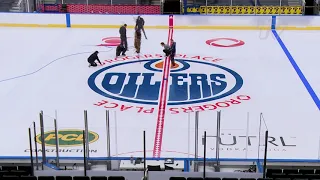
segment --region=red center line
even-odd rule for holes
[[[170,71],[170,57],[166,57],[164,62],[163,71],[162,85],[161,85],[159,102],[158,107],[158,115],[157,119],[155,136],[153,153],[153,157],[160,157],[161,154],[162,144],[163,131],[165,118],[166,107],[167,105],[168,83]],[[168,38],[168,42],[169,46],[171,44],[171,40],[173,36],[173,17],[171,14],[169,17],[169,27]]]

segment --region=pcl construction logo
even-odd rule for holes
[[[58,139],[59,147],[65,147],[82,146],[83,144],[83,130],[71,129],[67,129],[63,130],[59,130],[58,133]],[[48,146],[56,146],[56,137],[54,129],[53,131],[48,131],[44,133],[44,137],[45,145]],[[99,135],[97,133],[90,131],[89,131],[88,135],[88,139],[89,143],[93,143],[95,142],[99,139]],[[42,144],[41,138],[41,134],[40,134],[36,136],[36,141],[40,144]]]

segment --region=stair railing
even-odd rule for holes
[[[19,6],[19,11],[23,10],[21,11],[26,12],[25,7],[23,1],[24,0],[19,0],[17,4],[18,8]]]

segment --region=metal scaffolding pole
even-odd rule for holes
[[[86,146],[86,150],[85,154],[86,152],[86,157],[90,158],[89,157],[89,132],[88,123],[88,119],[87,110],[84,111],[84,116],[85,132]]]
[[[221,111],[218,111],[217,114],[217,128],[216,133],[217,131],[216,136],[216,160],[217,168],[217,172],[220,172],[220,164],[219,157],[220,141],[220,127],[221,115]]]
[[[198,161],[197,163],[198,159],[198,136],[199,120],[199,114],[198,110],[195,114],[195,155],[194,168],[194,172],[198,172]]]
[[[106,110],[106,128],[107,144],[107,157],[110,158],[111,156],[111,150],[109,149],[111,149],[110,145],[111,147],[110,134],[110,117],[109,110]],[[111,161],[108,160],[107,163],[107,170],[111,170]]]
[[[29,135],[28,133],[29,137],[29,144],[30,148],[29,146],[30,150],[30,160],[31,162],[30,161],[31,165],[31,176],[34,176],[34,166],[33,155],[32,151],[33,153],[32,141],[32,137],[31,128],[28,128],[28,131]]]
[[[59,158],[59,139],[58,132],[57,121],[58,120],[54,119],[55,136],[56,150],[56,166],[59,167],[60,167]]]
[[[203,141],[204,149],[204,161],[203,165],[204,163],[203,168],[203,179],[207,178],[206,177],[206,150],[207,152],[206,148],[207,142],[207,138],[206,131],[204,131],[204,143]]]
[[[40,123],[41,133],[41,137],[42,153],[42,170],[44,170],[44,165],[46,162],[46,152],[45,143],[44,130],[44,126],[43,115],[43,111],[41,111],[40,114]]]
[[[36,159],[36,170],[39,170],[38,153],[38,150],[36,137],[37,135],[36,130],[36,126],[35,122],[33,122],[34,136],[35,149]]]

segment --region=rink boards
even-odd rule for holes
[[[153,158],[155,150],[160,151],[160,157],[194,158],[195,144],[195,111],[199,112],[199,130],[198,141],[199,157],[203,156],[203,132],[207,132],[207,158],[216,158],[217,111],[221,111],[221,129],[219,143],[220,158],[235,159],[254,159],[261,158],[264,150],[264,131],[269,130],[268,159],[287,160],[316,160],[319,156],[319,135],[318,131],[319,121],[319,77],[313,73],[318,63],[312,53],[308,53],[308,62],[299,49],[306,46],[304,42],[312,42],[316,33],[280,31],[281,40],[277,39],[271,31],[211,31],[203,30],[199,31],[174,29],[172,35],[177,44],[176,66],[165,72],[165,65],[160,42],[166,42],[170,33],[166,30],[147,30],[148,40],[142,40],[142,54],[137,55],[131,47],[126,57],[116,58],[113,45],[118,43],[117,30],[93,29],[36,29],[2,28],[3,39],[2,43],[4,52],[9,52],[19,44],[19,52],[8,55],[4,54],[2,59],[8,62],[14,62],[1,67],[0,75],[2,118],[5,119],[6,127],[2,127],[0,141],[7,145],[0,152],[3,158],[29,156],[28,128],[32,126],[32,121],[36,123],[37,146],[41,149],[39,111],[44,111],[44,120],[47,156],[55,156],[55,140],[53,119],[56,118],[58,123],[60,156],[73,158],[82,156],[82,131],[84,127],[84,110],[88,111],[90,157],[102,158],[107,156],[106,110],[109,110],[110,128],[110,155],[116,157],[143,156],[143,130],[146,134],[147,156]],[[88,69],[86,58],[95,50],[101,51],[99,55],[104,65]],[[130,28],[128,43],[133,46],[133,32]],[[158,110],[160,101],[165,102],[165,111]],[[46,40],[41,43],[30,44],[34,38]],[[292,37],[302,38],[297,41],[291,41]],[[260,123],[262,113],[264,121]],[[19,36],[24,31],[24,37]],[[161,91],[166,92],[161,97]]]

